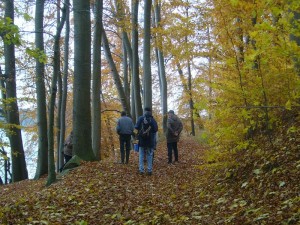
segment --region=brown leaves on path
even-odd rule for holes
[[[138,154],[132,151],[129,165],[118,164],[112,160],[107,160],[99,162],[85,162],[79,167],[71,171],[49,187],[45,187],[46,178],[37,181],[29,180],[0,187],[0,224],[52,224],[56,225],[77,224],[85,225],[112,224],[208,224],[298,224],[300,220],[299,150],[289,147],[290,151],[267,151],[265,156],[258,154],[255,159],[252,151],[229,155],[234,166],[228,166],[223,162],[213,162],[207,163],[202,161],[204,152],[209,151],[190,138],[184,137],[179,143],[179,163],[172,165],[167,164],[167,150],[165,142],[159,143],[155,156],[152,176],[138,174]],[[265,161],[267,156],[277,162]],[[288,147],[280,147],[284,150]]]
[[[138,174],[138,154],[132,151],[129,165],[118,164],[108,160],[100,162],[87,162],[71,171],[49,187],[45,187],[45,178],[37,181],[29,180],[1,187],[1,203],[0,218],[1,224],[173,224],[199,224],[201,218],[198,211],[199,206],[194,202],[197,189],[194,183],[199,177],[200,171],[193,166],[199,163],[198,155],[203,151],[198,144],[191,139],[182,139],[179,143],[179,163],[171,165],[167,164],[167,152],[166,143],[159,143],[155,156],[152,176]]]

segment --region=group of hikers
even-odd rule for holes
[[[137,122],[134,126],[132,119],[127,115],[125,111],[121,111],[121,116],[117,122],[116,130],[119,136],[121,164],[128,164],[129,160],[130,152],[132,144],[132,137],[138,141],[139,163],[139,174],[145,174],[144,164],[144,160],[146,157],[147,165],[147,175],[152,175],[154,152],[156,148],[158,127],[157,123],[153,116],[150,108],[146,107],[144,110],[144,114],[138,118]],[[166,135],[168,155],[168,163],[170,164],[178,162],[178,150],[177,143],[179,139],[180,134],[183,128],[182,122],[174,112],[173,110],[168,111],[167,128]],[[63,151],[65,162],[64,166],[72,157],[73,143],[73,132],[71,132],[65,141]],[[135,134],[134,130],[137,130],[137,133]],[[173,159],[173,151],[174,153],[174,162]],[[62,171],[64,165],[60,170]]]
[[[128,164],[131,147],[132,136],[138,140],[139,164],[139,174],[145,174],[144,163],[144,159],[146,156],[147,166],[147,175],[152,175],[153,163],[154,151],[156,148],[157,140],[157,136],[158,126],[156,121],[153,116],[150,108],[146,107],[144,110],[144,114],[138,118],[136,125],[134,125],[132,119],[122,110],[121,115],[117,122],[116,130],[119,135],[120,149],[121,161],[120,163],[124,164]],[[167,128],[166,135],[168,154],[168,164],[177,163],[178,161],[178,150],[177,143],[178,143],[180,134],[183,128],[182,122],[174,112],[172,109],[168,113]],[[173,151],[174,152],[174,163],[173,161]],[[137,130],[137,134],[135,134],[134,130]]]

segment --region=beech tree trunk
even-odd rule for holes
[[[101,101],[100,97],[101,91],[101,48],[102,22],[103,0],[97,0],[95,3],[95,22],[93,48],[93,71],[92,78],[93,76],[92,95],[92,145],[93,151],[97,160],[101,160],[101,132]]]
[[[16,64],[15,53],[15,45],[12,40],[11,43],[4,42],[5,69],[6,83],[6,99],[10,101],[6,101],[7,121],[9,125],[10,123],[9,138],[11,150],[12,166],[12,181],[14,182],[23,180],[28,178],[28,174],[26,165],[25,156],[22,139],[20,125],[18,104],[17,102],[16,79],[16,69],[15,62]],[[5,18],[11,18],[13,25],[14,21],[14,0],[5,0]]]
[[[133,0],[132,3],[132,59],[133,57],[132,64],[132,76],[133,88],[132,92],[134,96],[134,106],[131,107],[135,109],[135,118],[132,119],[137,122],[137,118],[143,114],[142,104],[141,95],[141,90],[139,74],[139,65],[138,44],[138,14],[139,0]]]
[[[37,114],[38,136],[38,151],[37,168],[35,176],[35,179],[39,179],[42,175],[47,174],[48,170],[48,149],[47,126],[47,122],[46,103],[45,84],[44,77],[45,75],[44,62],[42,62],[36,57],[36,83],[37,105]],[[36,0],[35,19],[35,45],[38,50],[44,52],[44,40],[43,36],[44,28],[43,30],[44,8],[44,0]]]
[[[54,154],[54,120],[55,122],[54,113],[57,90],[57,81],[59,76],[60,70],[60,43],[59,43],[61,35],[61,32],[63,28],[65,22],[66,16],[66,7],[63,8],[63,13],[62,18],[58,25],[54,39],[54,47],[53,68],[53,75],[52,79],[51,88],[50,102],[48,116],[49,121],[48,132],[48,174],[47,185],[49,185],[53,183],[56,179],[55,167]],[[60,17],[56,19],[60,20]]]
[[[95,156],[92,149],[91,128],[91,106],[90,102],[91,78],[91,32],[90,9],[90,2],[85,0],[73,0],[74,18],[74,79],[73,118],[73,153],[82,159],[88,161],[95,160]]]
[[[151,9],[152,1],[150,0],[145,0],[144,13],[144,32],[143,53],[143,91],[144,107],[148,107],[152,109],[152,83],[151,64],[150,51],[151,47],[150,45],[151,33],[151,29],[150,31],[151,25]]]
[[[160,37],[156,37],[157,45],[158,45],[157,49],[158,67],[160,84],[161,96],[161,103],[163,115],[163,132],[165,133],[167,130],[167,119],[168,103],[167,98],[168,100],[167,91],[167,83],[165,71],[164,56],[163,52],[162,39],[164,37],[158,36]],[[161,1],[158,0],[157,2],[154,2],[155,22],[156,27],[161,27]]]
[[[62,98],[60,115],[60,124],[61,122],[60,129],[61,127],[59,142],[59,150],[57,153],[58,157],[58,169],[62,167],[64,164],[63,150],[65,138],[66,127],[66,123],[65,118],[66,120],[66,113],[65,115],[66,109],[67,98],[68,88],[68,79],[69,59],[69,52],[70,22],[69,16],[70,14],[70,2],[69,0],[65,0],[64,2],[66,9],[66,20],[64,44],[64,60],[63,75],[62,94]]]

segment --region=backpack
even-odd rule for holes
[[[141,129],[139,131],[139,136],[142,138],[148,138],[150,135],[151,125],[150,127],[151,119],[150,117],[144,117],[141,125]]]

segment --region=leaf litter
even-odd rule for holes
[[[205,151],[210,149],[199,144],[193,138],[185,137],[179,143],[179,163],[171,165],[167,164],[167,150],[165,141],[160,143],[156,149],[152,176],[140,175],[138,171],[138,154],[132,151],[129,165],[119,164],[109,159],[99,162],[85,162],[79,167],[60,177],[57,182],[45,188],[46,177],[36,180],[27,180],[0,187],[0,218],[1,224],[79,224],[84,225],[95,224],[297,224],[299,220],[299,206],[300,202],[299,189],[299,171],[296,165],[294,170],[288,171],[284,164],[276,167],[276,171],[255,167],[260,164],[251,167],[249,162],[245,162],[244,167],[239,167],[234,176],[227,176],[228,168],[207,166],[208,165],[203,156]]]

